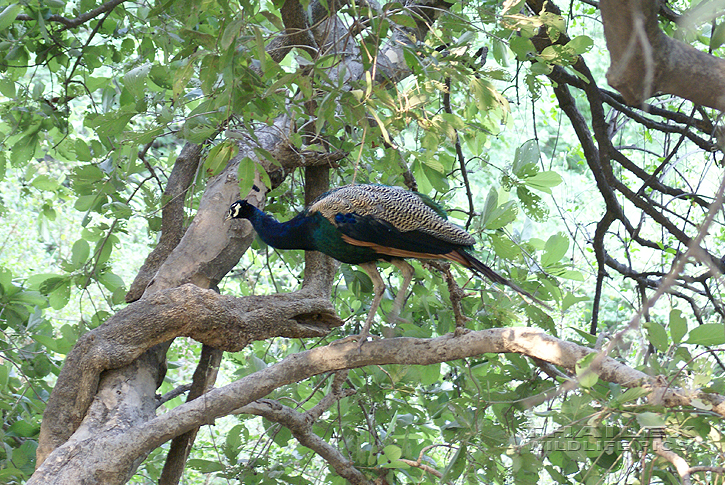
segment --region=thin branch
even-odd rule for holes
[[[363,474],[354,467],[352,462],[346,458],[336,449],[312,431],[312,426],[317,418],[306,412],[299,412],[276,401],[267,399],[261,399],[233,411],[233,414],[250,414],[262,416],[269,420],[280,424],[289,429],[300,444],[311,449],[326,461],[337,473],[354,485],[374,485]],[[325,402],[331,405],[341,398],[354,394],[354,389],[343,390],[338,394],[330,394]]]
[[[667,448],[661,437],[658,436],[653,439],[653,450],[655,454],[663,458],[672,464],[675,468],[682,481],[682,485],[691,485],[692,482],[690,477],[691,469],[685,460],[671,450]]]
[[[191,388],[191,383],[185,384],[177,387],[171,391],[168,392],[163,395],[159,396],[157,401],[157,405],[160,406],[169,401],[188,392]]]
[[[171,443],[161,475],[158,481],[159,485],[175,485],[179,483],[182,477],[188,457],[200,427],[196,427],[174,438]],[[216,380],[223,353],[221,350],[215,349],[207,345],[203,345],[201,355],[194,374],[191,388],[187,398],[187,403],[200,397],[211,388]]]
[[[465,157],[463,153],[458,130],[454,128],[455,140],[455,150],[465,188],[468,201],[468,218],[465,225],[465,229],[469,229],[472,220],[474,216],[474,206],[472,188],[469,180]],[[443,93],[443,105],[446,113],[453,114],[453,112],[450,101],[451,80],[449,76],[445,80],[445,86],[446,88]]]
[[[117,6],[127,0],[111,0],[90,11],[71,19],[58,15],[52,15],[45,19],[46,22],[56,22],[61,24],[65,26],[58,30],[61,32],[65,30],[77,27],[84,23],[112,10]],[[17,20],[26,21],[33,21],[37,19],[26,14],[19,14],[16,18]]]

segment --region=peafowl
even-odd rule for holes
[[[369,274],[374,286],[374,296],[368,316],[358,340],[360,345],[365,341],[385,290],[385,285],[376,267],[376,260],[388,260],[402,271],[404,280],[394,302],[394,312],[399,311],[414,274],[414,268],[403,258],[430,259],[445,259],[457,262],[496,283],[503,284],[541,304],[537,299],[497,273],[470,254],[474,241],[473,237],[462,228],[448,222],[446,211],[427,196],[398,187],[366,184],[358,184],[335,188],[318,197],[309,207],[288,222],[280,222],[243,200],[236,201],[230,207],[225,220],[243,218],[249,220],[260,237],[267,244],[278,249],[295,249],[319,251],[343,263],[357,264]]]

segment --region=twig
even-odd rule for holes
[[[108,12],[126,0],[111,0],[90,11],[71,19],[58,15],[50,15],[45,21],[55,22],[63,24],[63,27],[58,32],[77,27],[86,22],[104,13]],[[33,21],[37,19],[26,14],[19,14],[16,18],[17,20],[26,21]]]
[[[164,394],[157,397],[156,403],[158,407],[173,399],[186,393],[191,389],[191,382],[183,385],[179,386],[172,390]]]
[[[468,217],[465,225],[465,229],[469,229],[472,220],[474,216],[474,205],[472,191],[466,166],[466,160],[462,150],[458,130],[454,128],[455,140],[455,147],[457,158],[465,188],[469,206]],[[449,76],[445,80],[445,86],[446,88],[443,93],[443,104],[445,112],[452,115],[453,113],[450,102],[451,80]]]

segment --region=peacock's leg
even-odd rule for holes
[[[388,321],[392,322],[396,322],[401,311],[406,298],[408,288],[413,278],[415,270],[411,265],[404,260],[400,259],[392,259],[391,263],[399,269],[403,275],[403,282],[396,296],[392,310],[388,315]]]
[[[376,264],[373,262],[360,264],[360,266],[370,277],[373,283],[374,291],[374,296],[367,319],[361,332],[358,337],[358,345],[361,346],[366,341],[374,318],[383,296],[385,289],[385,284],[378,271]]]

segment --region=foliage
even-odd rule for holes
[[[32,475],[40,418],[63,359],[81,334],[104,323],[120,307],[142,256],[158,239],[169,174],[184,143],[204,144],[205,162],[185,196],[186,218],[193,218],[206,183],[238,156],[238,139],[255,139],[257,130],[284,115],[296,122],[288,143],[300,152],[349,154],[332,172],[333,185],[358,181],[411,186],[449,207],[449,216],[475,234],[479,255],[526,290],[552,303],[555,312],[534,307],[454,268],[455,282],[471,294],[461,302],[471,330],[526,324],[593,348],[598,343],[588,327],[615,333],[643,306],[642,295],[663,277],[685,245],[653,218],[644,216],[635,234],[626,227],[611,228],[600,240],[615,278],[594,291],[604,267],[595,254],[594,229],[606,207],[595,187],[595,174],[577,129],[562,109],[560,88],[567,79],[584,105],[586,83],[604,85],[603,40],[588,18],[598,13],[589,3],[573,3],[568,16],[533,8],[521,2],[457,2],[439,18],[433,33],[403,46],[404,77],[375,77],[387,44],[403,28],[414,29],[421,17],[406,4],[388,4],[377,12],[353,3],[342,5],[339,18],[361,27],[352,37],[366,74],[348,84],[338,70],[336,52],[314,56],[301,47],[278,59],[269,47],[284,28],[280,2],[169,1],[153,3],[44,0],[9,4],[0,13],[0,178],[21,191],[14,196],[4,184],[0,200],[5,240],[0,277],[0,408],[2,412],[0,482],[18,484]],[[314,422],[313,430],[372,478],[387,470],[389,483],[611,483],[626,480],[677,482],[673,466],[651,450],[658,439],[695,466],[721,466],[722,424],[707,402],[690,409],[670,409],[647,402],[645,389],[606,382],[586,371],[591,361],[579,362],[580,388],[556,395],[564,378],[517,354],[486,354],[471,359],[428,366],[373,366],[350,371],[345,384],[358,392],[340,399]],[[717,283],[695,288],[686,281],[649,313],[643,326],[626,334],[614,353],[629,365],[665,378],[670,386],[724,393],[723,365],[716,351],[725,341]],[[220,483],[346,483],[316,452],[297,443],[288,427],[245,413],[220,421],[209,437],[202,436],[188,464],[188,477],[211,476]],[[702,148],[699,133],[651,129],[631,107],[611,108],[612,138],[647,175],[675,156],[684,162],[657,179],[690,195],[669,199],[649,188],[642,188],[693,235],[707,208],[696,199],[712,191],[722,158]],[[281,339],[256,343],[225,358],[222,380],[238,379],[313,345],[320,345],[359,330],[370,306],[372,282],[356,267],[342,266],[333,289],[334,303],[346,327],[319,342]],[[430,337],[455,331],[456,319],[446,278],[424,263],[415,262],[416,283],[396,326],[378,318],[374,334],[393,329],[397,336]],[[300,252],[276,252],[258,240],[219,287],[238,296],[292,291],[300,285],[305,260]],[[276,390],[268,398],[307,412],[331,392],[332,376],[323,375]],[[266,210],[285,220],[303,207],[302,169],[294,171],[269,193]],[[186,344],[169,352],[170,372],[160,389],[163,394],[188,381],[200,349]],[[665,31],[703,49],[723,46],[723,23],[683,29],[663,20]],[[44,261],[23,262],[12,223],[19,222],[33,235],[32,246],[54,245]],[[256,157],[242,157],[237,171],[242,195],[250,191],[255,173],[275,155],[257,148]],[[706,122],[715,117],[709,111],[662,98],[656,108]],[[164,458],[159,448],[149,456],[132,481],[157,482]],[[711,254],[724,252],[720,225],[706,242]],[[643,182],[622,168],[622,183],[636,191]],[[62,22],[98,8],[100,13],[75,25]],[[389,288],[398,288],[397,272],[384,269]],[[72,233],[53,236],[71,218]],[[392,310],[392,297],[382,301],[382,316]],[[588,105],[579,109],[589,121],[595,116]],[[593,78],[579,68],[589,58]]]

